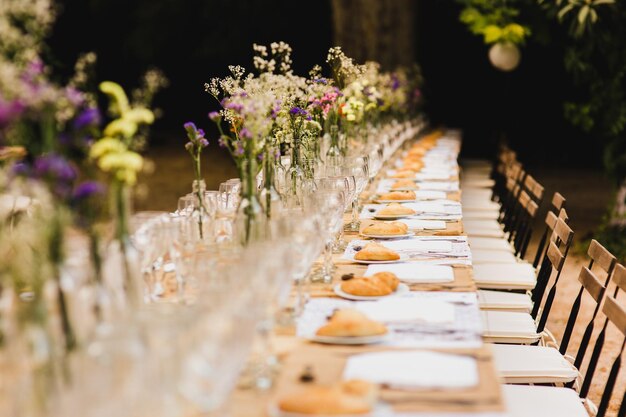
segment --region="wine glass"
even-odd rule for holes
[[[355,232],[359,231],[360,223],[358,219],[359,211],[358,199],[360,194],[363,192],[369,180],[368,158],[357,157],[349,161],[349,162],[344,172],[350,177],[354,177],[356,189],[352,201],[352,213],[351,222],[346,227],[347,230]]]

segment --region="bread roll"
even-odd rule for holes
[[[352,337],[357,337],[381,335],[387,333],[386,327],[382,324],[372,320],[362,313],[353,309],[343,309],[336,312],[331,318],[327,324],[319,328],[316,333],[319,336]]]
[[[382,194],[379,199],[382,200],[390,200],[407,201],[411,201],[416,199],[416,194],[412,191],[394,191]]]
[[[405,215],[407,216],[416,214],[415,210],[411,209],[411,208],[399,203],[390,203],[385,207],[377,212],[378,215],[383,216],[401,216]]]
[[[369,261],[391,261],[400,259],[400,255],[396,252],[382,245],[375,243],[368,243],[364,248],[359,251],[354,255],[354,259],[358,260]]]
[[[406,224],[399,222],[376,222],[378,223],[373,223],[367,226],[363,229],[362,234],[367,235],[377,235],[386,236],[403,235],[408,232],[408,227]]]
[[[416,183],[413,180],[409,179],[401,179],[397,181],[390,187],[395,190],[398,189],[417,189],[418,187]]]

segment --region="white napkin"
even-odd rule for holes
[[[361,303],[356,304],[356,308],[374,320],[386,323],[411,322],[419,321],[428,323],[437,324],[454,323],[455,318],[454,307],[452,304],[441,300],[421,300],[418,302],[413,298],[397,298],[393,300],[385,299],[373,302]]]
[[[380,272],[392,272],[402,281],[410,283],[441,283],[454,281],[454,274],[452,266],[442,265],[433,265],[425,263],[412,262],[408,263],[382,264],[369,264],[364,276],[370,276]]]
[[[426,190],[447,191],[458,191],[459,187],[457,182],[448,182],[438,181],[432,182],[420,182],[418,185],[419,190]]]
[[[343,379],[363,379],[371,382],[399,388],[412,389],[455,389],[471,387],[477,385],[479,380],[476,360],[472,357],[424,351],[388,351],[384,352],[369,353],[351,356],[348,360],[343,375]]]
[[[446,230],[446,225],[445,221],[425,220],[409,219],[399,220],[408,226],[409,229],[426,230]]]
[[[395,251],[420,252],[436,253],[451,252],[452,250],[452,242],[446,241],[421,241],[417,239],[408,239],[402,240],[381,242],[383,246],[384,246]]]

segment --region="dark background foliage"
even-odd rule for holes
[[[163,110],[163,116],[154,127],[154,139],[157,144],[170,146],[180,145],[180,126],[187,120],[194,120],[207,127],[206,114],[216,106],[203,89],[203,83],[213,76],[225,75],[229,64],[240,64],[251,69],[252,42],[264,44],[281,40],[290,43],[294,50],[294,66],[297,73],[304,74],[315,64],[324,62],[327,50],[333,43],[331,4],[329,0],[321,0],[306,4],[284,0],[60,0],[59,17],[50,42],[57,67],[65,74],[71,73],[73,63],[80,52],[95,51],[98,55],[97,77],[101,80],[112,79],[128,87],[136,85],[141,74],[150,67],[161,68],[170,80],[170,87],[160,94],[155,104]],[[426,110],[433,123],[459,127],[466,131],[464,153],[487,156],[502,135],[506,135],[522,160],[531,165],[543,165],[549,162],[565,166],[601,167],[602,144],[578,133],[563,120],[563,101],[575,93],[563,68],[563,51],[554,40],[557,31],[549,27],[539,27],[533,40],[522,49],[522,63],[513,73],[502,73],[492,68],[487,58],[487,48],[479,37],[471,35],[458,20],[459,5],[451,0],[416,0],[415,15],[415,55],[423,69],[425,83]],[[552,36],[553,42],[539,42]]]

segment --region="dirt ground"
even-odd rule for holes
[[[567,198],[567,208],[570,218],[570,224],[575,232],[576,241],[579,242],[598,226],[611,196],[611,187],[609,182],[600,172],[585,170],[563,169],[528,169],[545,188],[546,200],[550,199],[555,190],[560,192]],[[136,202],[136,210],[175,210],[178,198],[189,191],[193,179],[190,158],[182,146],[154,147],[149,154],[156,168],[152,175],[143,177],[143,188],[149,190],[147,197]],[[570,311],[571,305],[579,289],[577,278],[581,268],[587,261],[582,251],[574,252],[568,257],[558,288],[557,297],[549,318],[548,327],[560,341]],[[205,177],[208,189],[217,189],[221,181],[237,176],[236,171],[228,155],[212,144],[203,157]],[[621,335],[610,325],[605,346],[594,380],[590,398],[595,404],[599,403],[610,368],[621,344]],[[569,354],[575,355],[587,322],[593,311],[593,301],[586,297],[583,304],[572,341],[570,345]],[[626,386],[626,371],[622,370],[615,392],[622,394]],[[611,405],[612,415],[616,415],[620,402],[621,395],[615,395]],[[546,202],[544,203],[538,223],[542,223],[545,216]],[[529,256],[534,253],[534,243],[529,250]]]

